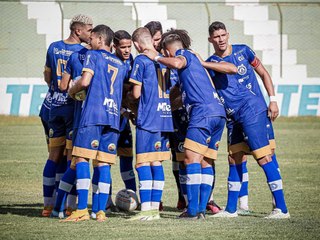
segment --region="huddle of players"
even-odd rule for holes
[[[93,159],[94,173],[92,178],[93,194],[92,217],[102,222],[106,220],[105,210],[109,196],[111,183],[110,166],[116,162],[117,147],[120,158],[120,168],[127,188],[136,190],[132,166],[132,142],[128,117],[133,115],[129,109],[135,113],[136,135],[136,169],[138,173],[141,212],[129,220],[154,220],[160,218],[159,210],[164,184],[164,176],[162,161],[171,159],[169,137],[177,160],[180,161],[179,168],[181,196],[186,196],[185,202],[187,209],[178,217],[188,219],[204,219],[206,207],[213,189],[214,177],[214,167],[213,162],[217,157],[217,152],[224,126],[227,119],[229,151],[228,203],[226,209],[218,212],[214,217],[236,217],[238,197],[240,201],[240,210],[248,210],[248,186],[245,154],[251,153],[265,172],[274,200],[275,208],[267,218],[286,218],[290,217],[283,196],[282,183],[274,153],[271,160],[272,150],[275,146],[271,123],[268,116],[273,120],[277,117],[278,111],[271,79],[261,63],[252,50],[244,45],[228,45],[228,34],[224,25],[219,22],[212,23],[209,29],[209,40],[215,48],[215,53],[206,62],[190,50],[191,40],[185,30],[171,30],[157,37],[153,34],[152,26],[136,29],[131,37],[136,49],[140,54],[133,60],[130,54],[131,40],[129,34],[124,31],[119,31],[114,34],[110,28],[104,25],[98,25],[93,30],[91,17],[77,14],[72,20],[70,25],[71,33],[69,39],[53,43],[48,50],[45,78],[50,87],[47,97],[42,108],[49,105],[48,112],[49,158],[44,169],[44,189],[45,205],[43,216],[65,217],[65,203],[71,209],[76,210],[76,195],[78,195],[77,210],[73,211],[64,221],[82,221],[90,218],[87,206],[90,181],[89,159]],[[59,162],[63,157],[64,145],[67,150],[68,167],[61,180],[56,195],[54,191],[54,181],[59,169],[66,169],[65,165]],[[267,108],[254,73],[254,68],[261,77],[272,102]],[[86,89],[85,101],[76,101],[67,109],[68,101],[72,102],[71,98],[79,98],[79,93]],[[70,113],[74,113],[73,132],[68,128]],[[51,110],[60,102],[60,117]],[[91,50],[84,48],[78,43],[90,42]],[[111,42],[114,41],[117,56],[111,53]],[[59,134],[61,126],[57,118],[64,124],[64,130]],[[119,131],[128,130],[119,140]],[[69,140],[73,139],[72,155]],[[65,66],[65,74],[59,74]],[[76,44],[67,42],[76,39]],[[55,205],[51,202],[55,194]],[[177,164],[174,170],[177,177]]]

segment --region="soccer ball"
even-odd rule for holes
[[[75,94],[75,99],[79,101],[84,101],[86,97],[86,90],[83,90],[79,91],[79,92]]]
[[[139,203],[138,197],[134,191],[130,189],[123,189],[119,191],[116,196],[115,201],[116,206],[121,210],[128,211],[130,212],[135,210],[138,207]]]

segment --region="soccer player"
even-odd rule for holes
[[[161,39],[163,31],[161,23],[158,21],[151,21],[144,26],[144,27],[148,28],[149,32],[150,31],[153,41],[153,45],[155,49],[156,49],[159,53],[161,49],[160,44]]]
[[[170,57],[164,57],[158,56],[156,52],[151,50],[146,51],[146,54],[152,59],[173,69],[178,69],[179,83],[182,90],[182,97],[189,116],[189,124],[184,144],[185,152],[185,158],[184,162],[186,166],[187,178],[187,190],[188,204],[187,211],[180,215],[180,218],[193,219],[204,219],[206,207],[211,191],[213,180],[212,162],[207,157],[216,159],[217,155],[218,146],[225,124],[225,111],[208,74],[195,54],[188,50],[191,44],[190,38],[185,30],[171,30],[163,35],[161,45]],[[235,66],[227,63],[215,64],[217,70],[236,72]]]
[[[114,37],[113,31],[107,25],[98,25],[92,31],[90,39],[90,43],[93,50],[88,51],[84,60],[83,72],[82,77],[69,88],[68,93],[74,98],[82,89],[87,91],[85,100],[82,109],[78,131],[75,140],[72,154],[76,159],[76,167],[78,202],[78,209],[63,221],[69,222],[70,221],[74,222],[87,220],[90,218],[87,207],[90,178],[89,159],[97,159],[98,163],[99,178],[98,185],[98,211],[96,215],[97,221],[102,222],[106,220],[105,211],[110,189],[111,178],[110,171],[110,165],[114,164],[116,160],[116,151],[119,134],[120,110],[122,95],[123,81],[126,74],[126,68],[121,60],[114,55],[110,53],[112,41]]]
[[[132,134],[129,121],[131,112],[126,105],[125,100],[122,103],[122,113],[120,119],[120,135],[118,143],[118,149],[117,153],[120,159],[120,171],[122,179],[125,185],[126,189],[130,189],[136,192],[136,187],[135,176],[133,168],[132,138]],[[131,54],[131,50],[132,44],[131,35],[127,32],[123,30],[118,30],[120,31],[115,32],[115,36],[113,41],[116,55],[118,57],[123,61],[127,69],[128,74],[125,80],[124,85],[123,95],[125,97],[130,88],[129,78],[132,70],[133,58]]]
[[[71,150],[72,146],[71,142],[74,102],[68,95],[66,91],[61,91],[59,87],[64,69],[68,58],[75,51],[81,50],[84,47],[79,43],[84,42],[88,42],[92,26],[92,21],[91,17],[81,14],[74,16],[70,23],[70,36],[66,39],[52,43],[49,47],[47,53],[44,75],[44,79],[52,91],[52,100],[50,105],[49,122],[48,120],[49,130],[49,158],[44,166],[43,175],[44,208],[42,212],[42,216],[50,216],[53,206],[53,197],[55,186],[55,179],[56,173],[61,173],[57,176],[61,176],[65,170],[66,164],[62,160],[65,147],[67,150],[67,159],[71,160]],[[61,166],[65,166],[64,169],[58,170]]]
[[[229,35],[224,24],[220,22],[213,22],[209,28],[209,40],[213,45],[215,52],[206,62],[202,62],[204,67],[211,69],[213,64],[221,61],[234,63],[237,67],[238,71],[237,75],[223,75],[209,71],[218,93],[225,106],[229,120],[228,125],[229,170],[228,185],[228,202],[225,210],[218,213],[213,217],[237,217],[237,203],[242,182],[245,182],[242,161],[246,160],[245,153],[249,150],[253,156],[264,171],[271,191],[274,198],[276,207],[266,218],[277,219],[286,218],[290,217],[284,198],[281,176],[271,157],[272,153],[268,136],[269,132],[266,126],[269,122],[268,118],[274,121],[278,115],[278,109],[273,84],[270,76],[260,61],[255,55],[251,49],[245,45],[229,45],[228,42]],[[268,108],[261,94],[254,93],[251,88],[256,79],[254,71],[261,77],[270,98],[270,103]]]
[[[131,96],[134,100],[140,98],[136,123],[136,169],[138,174],[140,190],[141,212],[130,219],[133,220],[155,220],[160,218],[159,207],[162,195],[164,184],[164,174],[162,161],[170,159],[170,146],[168,137],[168,133],[173,131],[172,117],[169,96],[170,79],[169,72],[164,66],[153,61],[144,55],[138,55],[134,61],[133,67],[129,81],[134,84]],[[132,39],[137,52],[142,53],[148,49],[154,49],[152,37],[149,30],[145,26],[135,30],[132,35]]]

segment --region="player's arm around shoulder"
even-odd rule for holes
[[[168,57],[160,56],[158,52],[154,50],[147,50],[144,52],[144,56],[145,55],[152,60],[160,63],[172,69],[181,69],[186,67],[187,63],[187,62],[184,56]]]
[[[205,61],[201,58],[198,57],[203,67],[209,69],[225,74],[236,74],[237,72],[237,67],[233,64],[228,62],[222,61],[208,61],[209,59],[206,61]]]

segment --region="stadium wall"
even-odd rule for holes
[[[320,115],[320,69],[318,65],[320,58],[320,24],[318,20],[320,15],[320,5],[318,1],[302,2],[261,1],[253,0],[244,1],[238,0],[212,1],[175,1],[153,0],[145,1],[141,0],[129,1],[66,1],[7,1],[0,2],[1,33],[0,38],[0,114],[13,115],[37,115],[47,90],[42,77],[43,68],[47,46],[52,42],[67,37],[69,20],[77,13],[84,13],[92,16],[95,24],[102,23],[109,25],[114,29],[124,29],[130,32],[151,20],[160,20],[165,30],[171,27],[184,28],[189,32],[193,41],[193,48],[200,53],[204,58],[214,51],[207,41],[207,28],[212,21],[217,20],[225,22],[231,35],[231,43],[246,43],[254,49],[272,76],[279,99],[280,112],[282,116]]]

